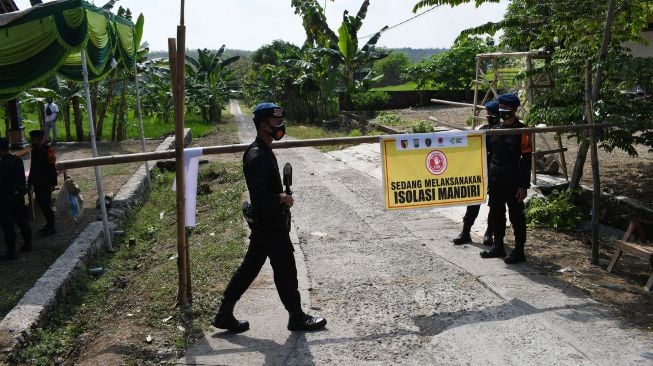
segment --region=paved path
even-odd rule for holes
[[[313,333],[289,332],[285,329],[287,317],[275,291],[269,267],[264,270],[236,307],[236,316],[250,320],[251,331],[236,335],[209,330],[179,363],[202,365],[574,365],[653,365],[653,342],[651,335],[628,327],[594,301],[572,287],[551,279],[526,264],[509,267],[499,260],[483,260],[478,257],[479,245],[453,246],[450,241],[459,231],[463,209],[384,212],[380,178],[378,144],[369,144],[327,154],[311,148],[276,150],[280,166],[287,161],[293,163],[295,204],[293,218],[302,297],[307,309],[328,318],[327,330]],[[254,136],[250,117],[240,115],[238,119],[241,142],[250,142]],[[477,224],[477,236],[485,224]]]

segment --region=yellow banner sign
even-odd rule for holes
[[[385,206],[388,210],[433,207],[460,206],[484,203],[487,193],[487,172],[485,134],[481,131],[446,131],[448,132],[398,135],[389,136],[381,140],[381,148],[384,185]]]

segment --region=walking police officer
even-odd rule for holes
[[[44,142],[44,131],[40,130],[32,130],[30,134],[32,145],[30,171],[28,179],[28,184],[34,187],[35,197],[37,203],[43,214],[47,224],[38,231],[41,236],[48,236],[56,233],[54,213],[52,209],[52,202],[51,195],[57,183],[57,174],[55,166],[56,159],[54,149],[48,144]]]
[[[463,218],[463,227],[462,231],[457,237],[453,239],[453,245],[459,245],[466,244],[472,242],[470,232],[473,225],[480,211],[480,205],[471,205],[466,207],[466,212]],[[495,101],[488,101],[485,106],[487,115],[486,116],[488,123],[483,125],[478,128],[480,130],[495,128],[499,122],[499,103]],[[483,245],[489,246],[493,245],[493,230],[491,216],[492,212],[488,212],[487,227],[483,239]],[[487,156],[489,166],[490,155]]]
[[[20,250],[28,252],[32,250],[31,241],[31,229],[28,222],[27,210],[25,204],[26,184],[23,160],[9,153],[9,141],[5,138],[0,138],[0,202],[2,202],[2,207],[0,210],[0,221],[4,234],[4,238],[7,249],[6,254],[1,257],[3,259],[12,260],[16,259],[16,243],[15,224],[18,224],[23,240],[23,245]]]
[[[526,222],[523,202],[526,196],[527,190],[530,186],[531,158],[533,148],[531,135],[526,132],[506,135],[492,135],[489,140],[488,147],[490,156],[489,187],[489,200],[494,230],[494,245],[488,250],[480,253],[482,258],[505,257],[504,262],[508,264],[513,264],[525,261],[524,247],[526,239]],[[498,97],[500,115],[502,122],[496,129],[512,129],[526,127],[516,116],[516,111],[520,104],[519,98],[514,94],[503,94]],[[506,257],[504,245],[505,225],[506,221],[505,216],[505,205],[507,205],[510,221],[514,231],[515,241],[515,249]]]
[[[301,307],[296,268],[292,245],[284,212],[293,205],[293,197],[284,193],[276,158],[271,148],[272,141],[281,139],[285,133],[285,126],[283,120],[287,111],[273,103],[262,103],[255,106],[253,119],[257,132],[257,137],[244,153],[243,160],[243,169],[254,213],[254,217],[248,250],[242,263],[234,274],[225,291],[221,305],[212,323],[217,328],[226,329],[233,332],[241,332],[249,329],[249,322],[235,319],[233,312],[235,304],[257,276],[266,259],[270,257],[270,263],[273,269],[275,285],[282,302],[289,315],[288,330],[317,330],[325,327],[326,319],[305,314]]]

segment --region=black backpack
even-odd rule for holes
[[[48,116],[52,115],[52,113],[53,113],[50,105],[49,105],[46,107],[45,114]]]

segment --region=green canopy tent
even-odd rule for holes
[[[90,141],[92,145],[93,157],[98,157],[88,80],[97,80],[107,75],[112,68],[112,59],[121,64],[127,69],[135,69],[137,48],[140,43],[143,22],[140,16],[137,27],[129,20],[115,15],[81,0],[59,0],[35,6],[23,11],[0,14],[0,101],[14,98],[21,92],[35,86],[56,74],[68,79],[84,82],[89,120]],[[104,225],[105,243],[108,249],[112,248],[106,208],[104,200],[99,199]],[[95,166],[95,173],[98,192],[98,197],[104,197],[100,168]],[[144,146],[143,128],[141,119],[141,138]]]

